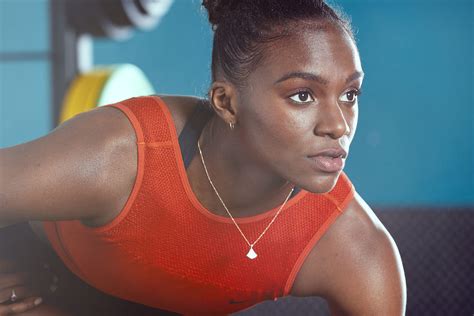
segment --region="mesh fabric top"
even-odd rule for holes
[[[133,125],[137,139],[138,163],[134,187],[121,213],[107,225],[95,228],[85,226],[79,221],[44,222],[45,230],[55,250],[69,268],[83,280],[106,293],[128,300],[154,307],[184,314],[228,314],[247,308],[262,301],[288,295],[299,270],[309,252],[341,213],[354,194],[354,188],[347,176],[342,172],[334,189],[326,194],[315,194],[302,189],[288,201],[275,221],[254,248],[258,256],[252,260],[246,257],[249,247],[229,217],[213,214],[202,205],[193,193],[187,175],[172,116],[166,104],[157,95],[133,98],[109,105],[121,110]],[[256,240],[278,210],[279,206],[256,216],[235,219],[250,242]]]

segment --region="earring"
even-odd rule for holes
[[[232,131],[234,128],[235,124],[231,122],[230,121],[229,125]]]

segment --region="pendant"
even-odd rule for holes
[[[253,248],[252,246],[246,256],[251,259],[255,259],[257,256],[257,255],[253,249]]]

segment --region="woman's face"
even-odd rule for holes
[[[265,49],[263,61],[250,75],[244,88],[239,89],[238,100],[238,115],[239,131],[247,149],[273,171],[297,186],[314,193],[329,192],[335,185],[342,170],[330,172],[321,169],[309,156],[330,148],[341,148],[348,152],[356,130],[358,115],[357,93],[361,87],[363,75],[359,54],[354,42],[343,30],[330,24],[319,24],[319,28],[309,28],[273,43],[271,48]],[[347,157],[342,159],[343,166]]]

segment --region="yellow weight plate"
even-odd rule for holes
[[[66,94],[62,107],[60,115],[60,124],[78,114],[92,109],[98,106],[109,104],[133,97],[154,94],[155,91],[143,72],[137,66],[130,64],[115,64],[117,65],[98,66],[89,72],[78,75],[71,84]]]
[[[83,75],[85,75],[85,80],[81,88],[82,92],[81,94],[82,96],[76,100],[76,112],[81,113],[85,111],[90,108],[90,107],[89,103],[94,102],[92,96],[93,92],[96,88],[95,87],[97,86],[97,82],[99,79],[96,72],[94,71],[93,71]]]
[[[81,75],[81,80],[79,81],[77,94],[75,98],[74,97],[73,102],[71,105],[70,112],[72,116],[74,116],[82,112],[83,112],[84,107],[84,103],[88,98],[90,87],[92,83],[93,79],[88,73],[86,73]]]
[[[75,104],[79,97],[80,99],[83,82],[85,80],[85,76],[79,75],[74,79],[66,93],[64,101],[62,105],[59,121],[59,125],[60,124],[69,119],[75,115],[75,108],[74,104]]]
[[[83,111],[87,111],[92,109],[98,106],[99,99],[103,88],[105,84],[112,72],[112,69],[108,68],[98,68],[93,72],[92,77],[91,83],[89,87],[88,95],[88,99],[84,103],[83,107]]]
[[[95,77],[93,72],[89,72],[80,75],[75,79],[71,88],[71,92],[67,96],[67,101],[65,105],[63,113],[62,120],[63,121],[67,120],[84,111],[85,105],[84,107],[85,102],[89,99],[89,94],[92,86],[94,85]]]
[[[68,90],[61,113],[60,120],[61,123],[73,117],[78,114],[91,109],[97,106],[98,97],[100,94],[100,90],[110,74],[110,71],[103,69],[95,69],[91,71],[80,75],[73,81],[70,89]]]

